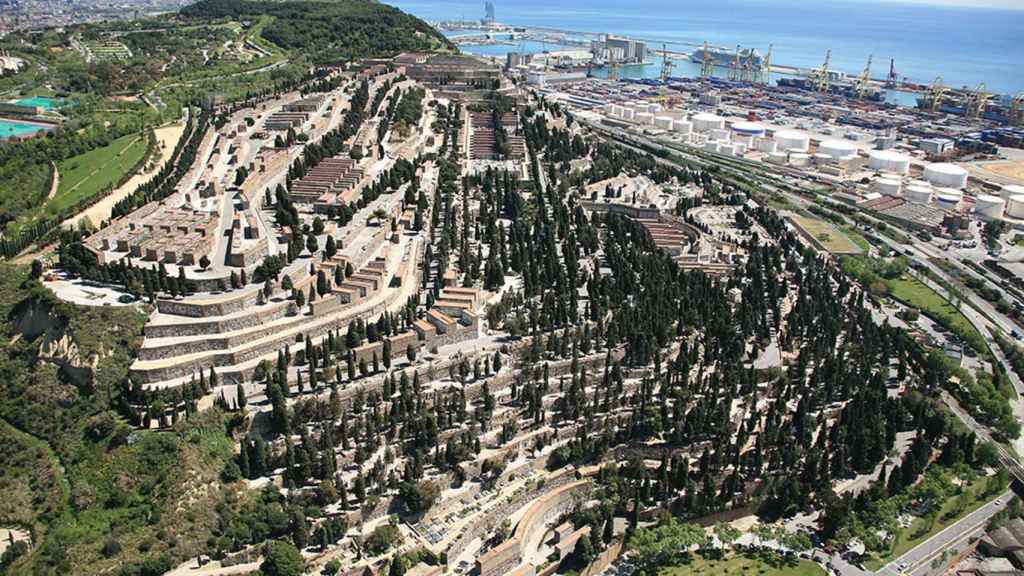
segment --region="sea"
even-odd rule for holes
[[[646,40],[649,48],[660,48],[664,43],[670,51],[690,52],[707,40],[712,46],[755,48],[763,54],[772,46],[772,63],[804,69],[820,67],[831,49],[830,68],[855,76],[862,73],[869,56],[873,56],[872,78],[886,78],[892,58],[898,76],[919,84],[929,84],[939,77],[945,86],[973,88],[983,82],[987,91],[1010,96],[1024,92],[1024,0],[1019,1],[1022,9],[969,7],[919,3],[902,0],[585,0],[519,0],[508,2],[494,0],[496,20],[502,24],[547,27],[584,32],[608,33]],[[484,0],[386,0],[398,8],[432,22],[447,20],[476,20],[484,16]],[[462,47],[465,52],[500,57],[510,51],[532,52],[565,49],[556,45],[517,40],[507,44]],[[651,55],[647,65],[621,67],[621,77],[657,77],[661,70],[661,58]],[[673,76],[692,76],[699,73],[699,64],[678,60]],[[902,92],[890,97],[906,105],[913,96]]]

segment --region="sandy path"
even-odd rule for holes
[[[51,187],[47,196],[47,200],[51,200],[55,197],[59,187],[60,178],[60,174],[58,169],[55,163],[51,161],[51,163],[53,170],[51,181]]]
[[[81,213],[69,218],[61,224],[65,227],[73,227],[83,218],[88,218],[94,226],[99,227],[104,220],[109,219],[111,211],[114,205],[134,192],[138,187],[151,179],[170,158],[177,143],[185,129],[183,122],[155,129],[155,134],[158,144],[157,153],[161,156],[152,170],[141,172],[131,177],[127,182]]]

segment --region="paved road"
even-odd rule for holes
[[[985,504],[896,559],[875,573],[881,576],[899,576],[904,573],[913,576],[925,576],[931,572],[931,562],[942,555],[944,551],[957,548],[969,541],[971,537],[979,536],[984,533],[986,524],[994,515],[1005,507],[1013,495],[1013,491],[1007,490],[997,498]],[[906,567],[900,570],[904,563]]]

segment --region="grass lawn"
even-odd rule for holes
[[[962,313],[950,303],[929,287],[914,278],[904,275],[897,279],[885,281],[890,293],[893,297],[910,305],[935,318],[940,318],[958,335],[977,349],[985,350],[984,338]]]
[[[870,251],[870,243],[852,226],[844,227],[843,231],[848,238],[861,249],[862,252],[867,253]]]
[[[48,202],[47,207],[51,213],[61,213],[76,206],[81,200],[93,197],[106,188],[115,186],[144,156],[147,148],[147,138],[138,134],[131,134],[113,141],[110,145],[61,161],[58,165],[60,176],[60,182],[56,195]]]
[[[716,576],[720,575],[755,576],[825,576],[826,572],[818,564],[802,559],[785,559],[773,554],[741,553],[731,553],[721,560],[696,554],[692,555],[690,561],[685,564],[664,568],[659,571],[659,576],[688,576],[701,575]]]
[[[932,527],[928,531],[927,522],[924,518],[915,518],[909,528],[905,530],[898,538],[892,552],[888,555],[877,557],[871,557],[864,562],[864,567],[871,571],[876,571],[895,558],[897,558],[911,549],[996,497],[999,494],[984,495],[985,485],[988,477],[979,477],[966,488],[974,495],[960,513],[954,512],[959,504],[957,500],[959,496],[953,496],[944,502]]]
[[[835,254],[858,254],[862,252],[862,248],[841,231],[829,223],[819,219],[796,215],[792,215],[792,220],[810,236],[816,240],[825,250]]]

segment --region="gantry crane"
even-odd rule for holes
[[[755,63],[756,52],[752,49],[750,49],[747,55],[744,67],[744,74],[742,80],[749,82],[757,82],[759,77],[760,69]]]
[[[895,67],[893,57],[890,60],[890,67],[889,72],[886,83],[886,88],[896,88],[898,84],[898,76]]]
[[[1013,125],[1024,125],[1024,92],[1021,92],[1012,99],[1010,110],[1010,123]]]
[[[869,55],[866,65],[858,80],[856,88],[856,95],[858,99],[863,99],[869,85],[873,55]]]
[[[741,75],[741,71],[742,65],[740,59],[740,47],[741,46],[737,45],[734,58],[732,63],[730,66],[729,80],[736,81],[740,80]]]
[[[994,96],[986,91],[986,87],[984,83],[979,83],[974,90],[969,96],[965,112],[968,117],[975,118],[980,118],[984,112],[989,100]]]
[[[829,69],[831,54],[831,50],[828,50],[824,61],[822,65],[819,69],[815,78],[816,88],[819,92],[825,93],[829,92],[830,84]]]
[[[767,52],[761,63],[760,74],[758,81],[763,84],[770,84],[771,63],[771,59],[774,45],[770,44]]]
[[[941,77],[937,77],[930,86],[928,94],[925,100],[928,110],[933,113],[938,113],[943,101],[943,99],[948,89],[943,85],[943,81]]]
[[[713,73],[714,63],[710,54],[708,42],[705,40],[703,50],[703,55],[701,71],[701,76],[706,78],[712,76]]]
[[[615,56],[615,50],[610,48],[608,50],[608,64],[607,66],[608,70],[607,77],[609,80],[616,81],[619,79],[619,66]]]
[[[667,45],[663,43],[663,57],[660,78],[662,82],[667,82],[671,75],[674,65],[674,64],[668,57]]]

